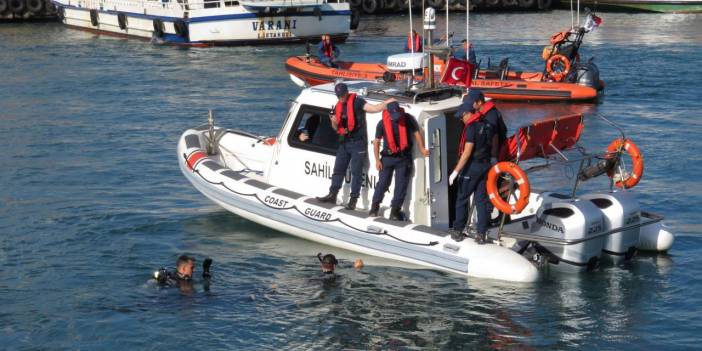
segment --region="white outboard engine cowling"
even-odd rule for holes
[[[594,205],[600,209],[604,216],[605,232],[618,228],[634,225],[637,227],[632,228],[605,236],[605,240],[603,250],[603,259],[609,261],[616,263],[624,260],[628,260],[636,254],[636,249],[639,239],[640,228],[637,226],[640,222],[640,207],[632,192],[613,192],[609,193],[600,193],[588,194],[581,196],[582,199],[591,201]]]
[[[536,218],[532,223],[531,233],[572,242],[565,244],[557,244],[546,242],[537,242],[550,253],[549,261],[554,269],[571,272],[575,271],[592,270],[598,266],[600,257],[604,244],[604,236],[599,236],[604,230],[604,221],[602,213],[591,201],[576,200],[562,200],[543,204],[537,211]]]
[[[414,70],[421,72],[425,67],[428,67],[429,60],[428,55],[421,52],[416,52],[414,53],[407,53],[392,55],[387,58],[387,66],[388,70],[395,72],[406,72]]]

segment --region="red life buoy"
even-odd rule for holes
[[[190,170],[194,170],[196,166],[202,159],[207,158],[207,154],[205,151],[201,150],[195,150],[186,157],[186,164]]]
[[[644,169],[644,164],[643,157],[639,149],[631,140],[627,139],[617,138],[608,146],[607,151],[610,155],[624,151],[631,157],[633,165],[632,166],[632,174],[624,180],[625,179],[620,179],[615,182],[615,185],[620,188],[631,188],[638,184],[642,177]],[[615,167],[607,172],[609,178],[613,178],[615,174]]]
[[[530,194],[530,185],[526,173],[515,163],[502,161],[492,167],[488,173],[486,184],[488,196],[493,205],[500,211],[507,214],[514,214],[519,213],[528,205]],[[498,186],[498,176],[503,173],[507,173],[511,175],[519,186],[519,198],[515,204],[511,204],[507,201],[503,200],[499,193]]]
[[[546,64],[546,69],[548,73],[556,82],[560,82],[566,77],[569,72],[571,67],[570,60],[566,57],[562,55],[558,54],[550,57]],[[558,71],[557,71],[555,66],[559,63],[563,65],[563,69]]]

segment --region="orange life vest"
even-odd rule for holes
[[[345,135],[352,132],[355,126],[355,118],[354,105],[356,94],[350,93],[346,100],[346,106],[343,106],[342,102],[338,101],[335,107],[335,115],[337,126],[337,133],[340,135]],[[347,125],[345,129],[342,125],[342,114],[344,108],[346,108]]]
[[[386,109],[382,114],[383,122],[384,132],[388,148],[393,154],[397,154],[398,152],[406,150],[409,146],[407,137],[406,118],[403,111],[403,116],[397,121],[399,132],[400,143],[398,148],[394,135],[392,123],[391,118],[389,113]]]
[[[325,40],[323,43],[323,51],[325,56],[331,58],[333,57],[333,45],[330,41],[328,44]]]
[[[495,107],[494,103],[492,101],[488,101],[481,106],[480,110],[473,113],[469,119],[465,124],[460,137],[458,153],[459,157],[463,153],[466,140],[466,136],[465,134],[468,126],[473,123],[477,121],[482,119],[487,113]]]
[[[422,51],[421,42],[421,38],[418,33],[414,35],[412,35],[408,36],[407,41],[407,48],[411,51],[417,52]]]

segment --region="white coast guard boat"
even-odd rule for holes
[[[149,39],[154,39],[159,42],[199,46],[274,43],[304,41],[310,39],[317,40],[321,34],[330,34],[335,41],[340,42],[346,39],[351,28],[358,25],[358,16],[351,11],[348,3],[343,0],[275,0],[271,1],[185,0],[53,0],[58,10],[58,15],[66,25],[90,31]]]
[[[330,107],[336,102],[332,83],[304,89],[292,105],[279,135],[267,138],[236,130],[215,127],[213,123],[185,131],[177,145],[179,165],[186,178],[204,195],[231,212],[263,225],[305,239],[370,255],[468,276],[519,282],[532,282],[539,279],[540,271],[552,268],[563,270],[590,270],[597,267],[603,257],[610,261],[631,259],[638,250],[666,251],[672,244],[673,236],[660,223],[661,217],[641,211],[631,190],[608,191],[577,196],[548,192],[531,192],[526,177],[515,179],[520,188],[508,200],[494,201],[507,212],[524,204],[522,212],[500,217],[501,225],[490,228],[491,244],[479,245],[472,240],[455,241],[446,233],[453,216],[452,193],[456,190],[448,186],[448,172],[457,160],[456,148],[461,130],[460,122],[452,117],[461,102],[461,91],[455,88],[409,90],[376,83],[347,81],[350,90],[373,104],[394,96],[408,113],[416,117],[432,152],[430,158],[422,158],[415,149],[414,170],[403,209],[408,221],[391,221],[387,219],[390,197],[386,196],[381,208],[381,217],[368,217],[368,210],[378,174],[374,167],[366,167],[358,210],[351,211],[338,204],[319,203],[314,197],[327,193],[330,181],[338,139],[329,122]],[[583,128],[582,115],[573,115],[534,123],[520,129],[510,138],[503,158],[518,162],[530,158],[549,158],[549,164],[556,162],[554,155],[572,152]],[[633,176],[624,176],[623,162],[615,162],[621,147],[614,152],[594,155],[580,153],[582,180],[617,169],[610,184],[629,183]],[[317,128],[306,143],[299,140],[299,129],[316,118]],[[381,114],[368,114],[367,118],[368,134],[372,135]],[[344,184],[339,201],[347,202],[350,185]],[[505,161],[494,166],[515,165]],[[538,169],[531,167],[526,172],[533,173]],[[600,161],[586,168],[589,161]]]

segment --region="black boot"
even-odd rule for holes
[[[324,203],[336,203],[337,196],[337,192],[331,192],[331,190],[328,194],[322,197],[317,197],[316,199],[321,202]]]
[[[475,237],[475,242],[480,245],[482,245],[486,243],[487,239],[486,234],[477,233]]]
[[[372,203],[371,208],[369,212],[369,216],[373,217],[377,217],[379,212],[379,203],[374,203],[376,202]]]
[[[403,220],[403,217],[401,211],[399,207],[392,207],[391,210],[389,218],[390,220],[401,221]]]
[[[460,242],[465,239],[465,235],[461,231],[450,228],[448,231],[452,239],[457,242]]]
[[[349,200],[349,201],[346,206],[346,209],[351,210],[355,210],[358,198],[359,197],[351,197]]]

